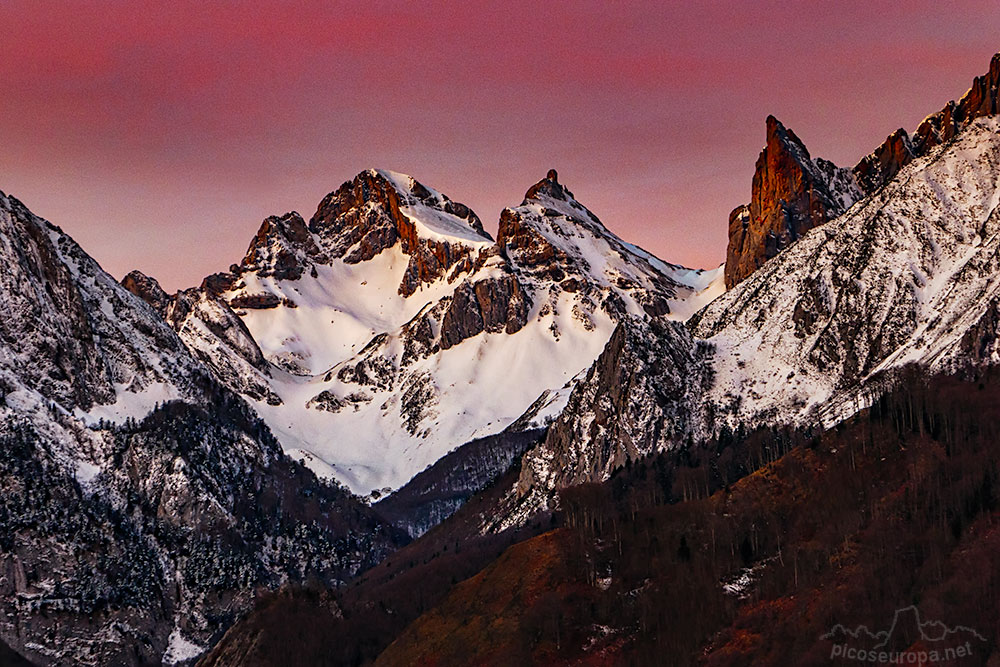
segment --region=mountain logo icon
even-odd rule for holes
[[[938,620],[922,620],[918,608],[913,605],[896,610],[889,630],[873,631],[863,624],[852,629],[840,624],[835,625],[829,632],[821,636],[821,640],[833,642],[830,657],[831,661],[848,663],[857,661],[879,664],[956,664],[977,654],[977,649],[984,649],[988,640],[975,629],[962,625],[950,626]]]

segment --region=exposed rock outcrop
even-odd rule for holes
[[[309,224],[309,230],[318,235],[329,255],[351,264],[369,260],[399,242],[403,253],[409,256],[409,262],[399,289],[400,295],[409,296],[421,286],[445,276],[449,269],[464,260],[471,259],[479,249],[492,245],[492,240],[483,229],[481,221],[467,206],[455,202],[408,177],[378,170],[367,170],[326,196],[319,205]],[[434,233],[422,233],[416,221],[406,213],[414,209],[431,209],[451,231],[464,232],[464,241]]]
[[[273,293],[267,292],[244,294],[236,295],[229,301],[229,305],[233,308],[242,309],[253,309],[258,310],[274,308],[282,303],[282,299]]]
[[[544,442],[524,455],[517,491],[519,495],[534,493],[544,495],[550,490],[584,482],[606,479],[614,469],[629,461],[683,440],[696,429],[701,420],[697,398],[712,382],[711,346],[695,342],[682,324],[652,318],[647,324],[627,319],[619,324],[604,350],[572,392],[566,407],[550,428]]]
[[[151,306],[161,317],[165,317],[172,298],[164,291],[157,280],[137,270],[133,270],[122,279],[121,283],[123,287],[140,298]]]
[[[558,182],[558,173],[554,168],[547,171],[546,177],[528,189],[525,195],[523,205],[531,200],[537,200],[541,196],[545,196],[564,201],[573,198],[573,194],[566,188]]]
[[[239,267],[240,272],[254,272],[261,277],[273,277],[278,280],[297,280],[315,263],[325,263],[329,259],[319,248],[302,217],[296,212],[291,212],[281,216],[271,216],[264,220]]]
[[[534,293],[556,299],[559,291],[577,295],[577,310],[585,319],[600,308],[616,321],[629,312],[657,317],[671,314],[669,302],[690,291],[690,287],[679,283],[670,277],[678,267],[664,263],[638,249],[625,243],[605,227],[598,217],[577,201],[570,190],[559,183],[557,173],[554,169],[527,191],[521,207],[505,209],[501,214],[497,243],[521,280],[535,286]]]
[[[767,118],[767,142],[757,161],[753,180],[751,202],[747,205],[738,207],[730,216],[725,281],[727,289],[733,287],[809,230],[844,212],[861,195],[850,173],[824,160],[813,161],[800,139],[773,116]]]
[[[984,75],[975,78],[969,91],[957,102],[951,101],[940,111],[925,118],[911,137],[904,129],[898,129],[853,168],[853,178],[845,170],[825,169],[828,175],[817,177],[802,143],[771,116],[767,122],[768,134],[767,145],[758,160],[753,181],[751,204],[734,209],[729,220],[729,241],[726,266],[726,287],[731,288],[807,231],[843,213],[857,200],[877,191],[891,181],[902,168],[916,157],[927,155],[933,148],[951,140],[977,118],[995,114],[1000,110],[1000,52],[992,58],[989,71]],[[822,175],[824,169],[819,159],[813,164]]]
[[[266,379],[271,375],[268,362],[248,329],[232,307],[264,308],[277,306],[280,301],[271,294],[252,295],[233,300],[232,306],[220,295],[238,278],[232,273],[213,274],[204,280],[201,287],[183,290],[169,296],[165,293],[156,280],[135,269],[122,279],[122,286],[152,306],[163,319],[180,334],[191,352],[214,371],[217,377],[229,387],[244,395],[276,405],[281,404],[281,399],[269,387]],[[218,354],[219,344],[231,350],[234,354]]]
[[[514,333],[521,329],[526,322],[531,303],[517,279],[511,273],[500,277],[486,278],[475,282],[465,281],[455,291],[441,321],[441,348],[446,349],[484,331]]]
[[[882,187],[893,178],[907,164],[912,160],[915,155],[914,148],[909,137],[904,129],[900,128],[894,132],[872,153],[861,160],[854,170],[859,186],[866,193],[871,193]]]
[[[1000,90],[1000,53],[993,56],[988,73],[974,79],[972,87],[958,102],[951,101],[940,111],[927,117],[918,127],[913,138],[914,152],[918,155],[924,155],[934,147],[950,140],[977,118],[998,113],[1000,109]]]

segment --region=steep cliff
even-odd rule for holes
[[[766,121],[767,141],[756,163],[750,203],[734,210],[730,216],[725,281],[727,289],[733,287],[808,231],[841,214],[862,195],[855,178],[850,172],[822,159],[813,160],[804,145],[792,131],[786,128],[772,115]]]
[[[751,203],[734,209],[729,220],[729,240],[726,265],[726,287],[733,287],[807,231],[842,214],[856,201],[876,192],[887,184],[914,158],[927,155],[935,147],[950,141],[978,118],[996,114],[1000,105],[1000,54],[995,54],[987,74],[975,78],[968,92],[957,102],[951,101],[940,111],[927,117],[910,137],[902,127],[889,135],[885,141],[851,170],[838,169],[828,162],[820,160],[811,161],[803,143],[773,117],[767,118],[767,143],[757,162],[752,185]]]

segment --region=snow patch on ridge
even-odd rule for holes
[[[412,176],[388,170],[376,169],[371,171],[381,176],[390,182],[397,191],[405,197],[407,203],[401,207],[401,212],[414,223],[420,237],[440,241],[459,243],[476,248],[486,248],[493,244],[492,240],[482,235],[465,220],[435,207],[429,206],[413,197],[413,191],[417,181]],[[441,205],[448,200],[443,194],[427,186],[419,184],[431,194],[435,204]]]
[[[140,421],[153,411],[157,405],[183,397],[174,385],[163,382],[156,382],[136,391],[131,385],[115,383],[116,402],[110,404],[96,405],[85,411],[76,407],[73,414],[88,426],[95,426],[102,420],[119,426],[130,418]]]
[[[190,641],[184,637],[179,627],[175,627],[171,633],[168,640],[168,645],[162,659],[164,665],[173,665],[196,658],[205,652],[206,648]]]

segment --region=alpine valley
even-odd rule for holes
[[[294,211],[263,220],[243,257],[197,285],[168,295],[154,278],[134,270],[118,282],[60,229],[0,192],[0,663],[47,665],[220,665],[813,664],[828,661],[835,642],[862,641],[856,628],[890,628],[895,610],[919,605],[909,636],[893,626],[879,646],[929,650],[968,629],[972,664],[1000,665],[1000,474],[996,446],[1000,421],[1000,58],[998,53],[965,95],[929,116],[910,134],[900,128],[851,168],[813,157],[797,134],[770,116],[747,202],[729,216],[726,264],[708,271],[674,265],[618,237],[550,171],[500,216],[495,239],[472,209],[408,175],[380,169],[364,171],[326,195],[308,220]]]

